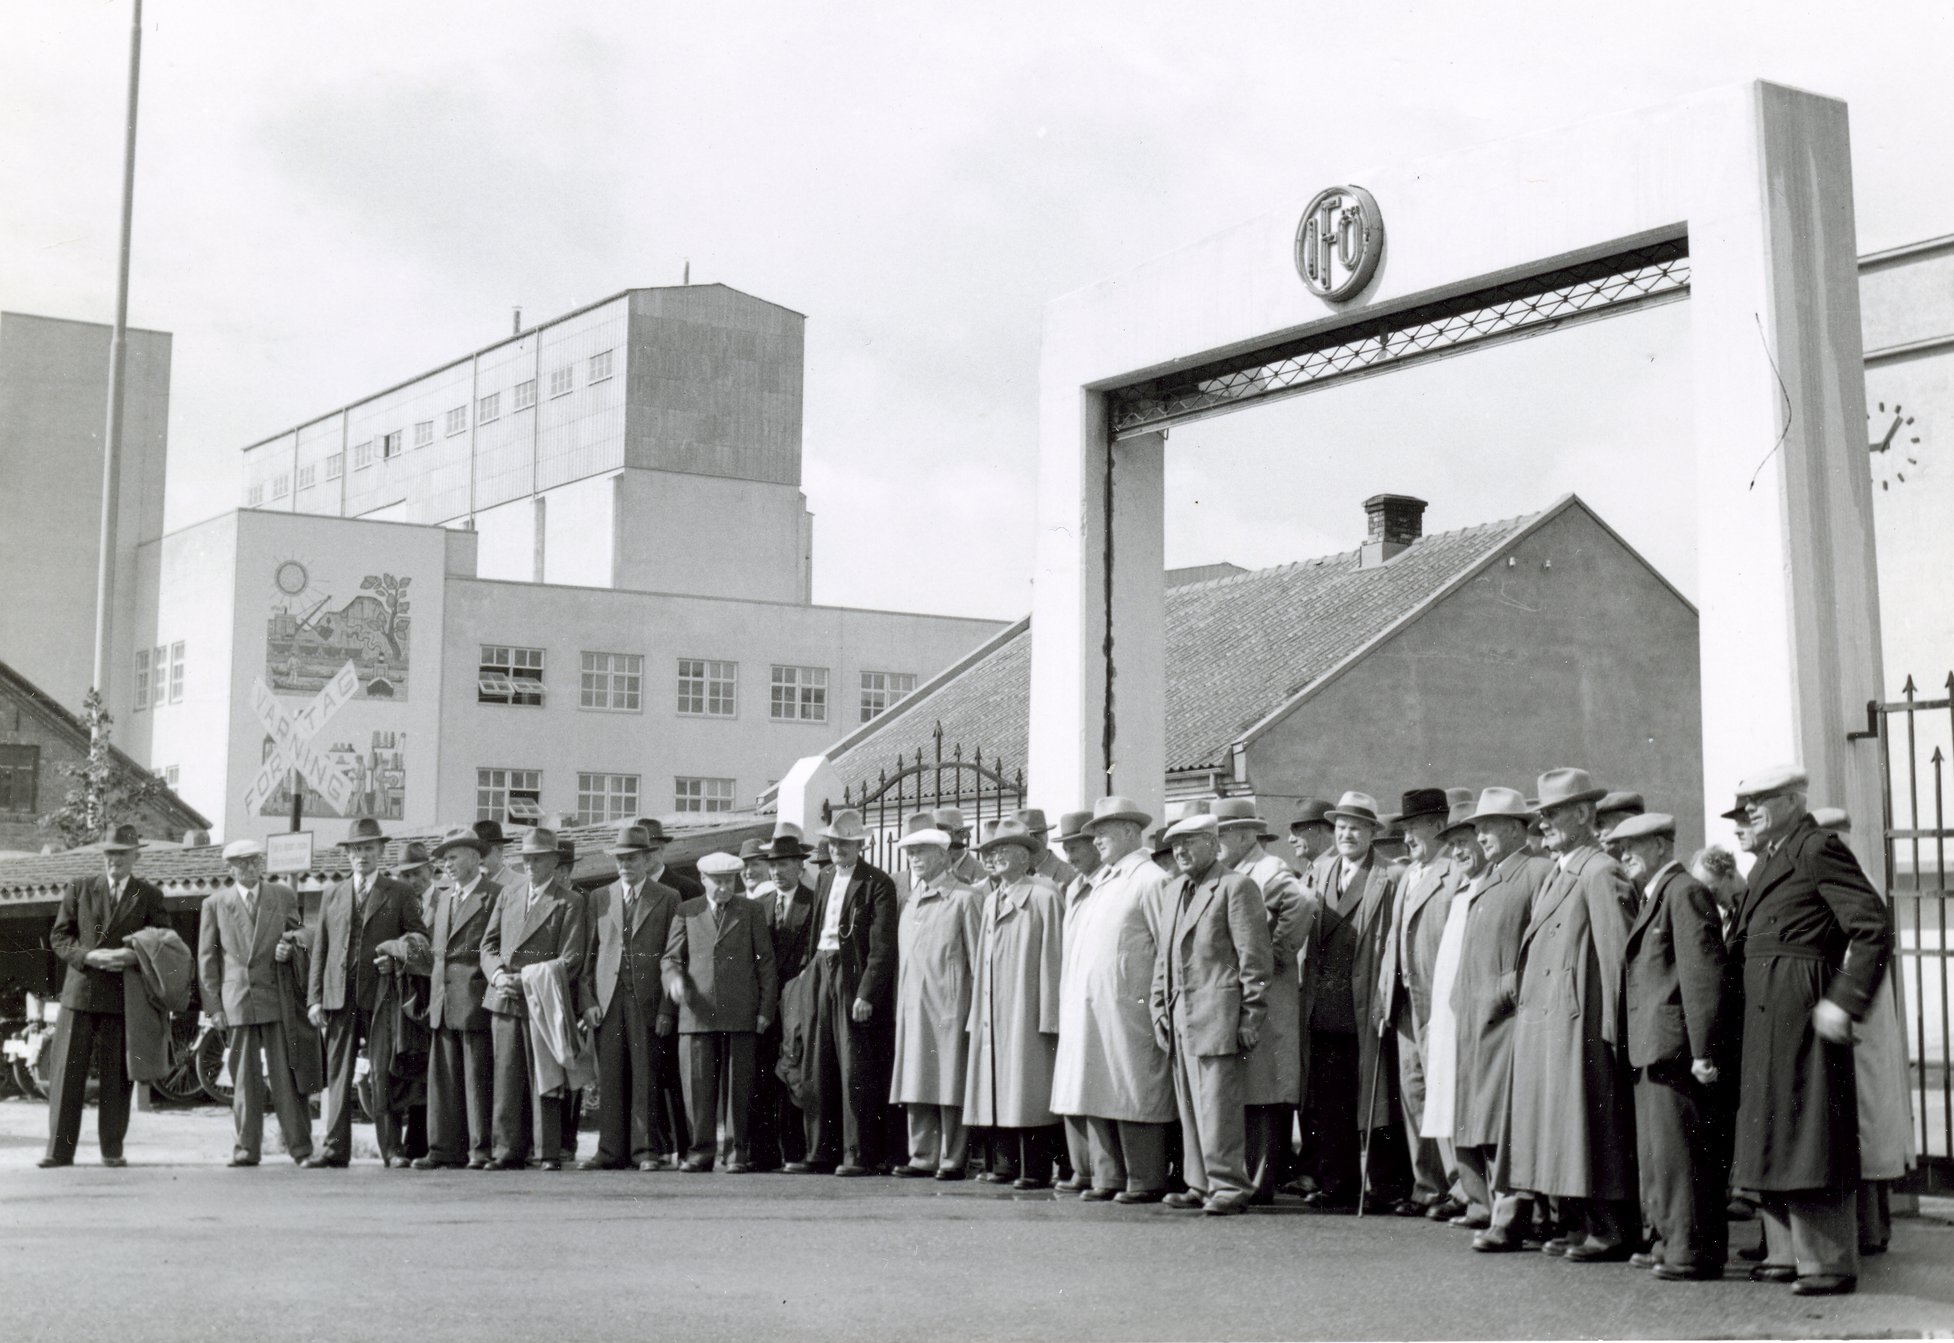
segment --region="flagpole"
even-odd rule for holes
[[[127,86],[116,307],[110,347],[108,402],[104,446],[92,680],[94,689],[106,703],[111,681],[110,647],[115,591],[116,536],[119,504],[119,478],[124,400],[124,383],[141,40],[141,0],[132,0]]]

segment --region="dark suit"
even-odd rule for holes
[[[98,1136],[102,1156],[120,1158],[128,1124],[133,1086],[127,1074],[123,971],[99,970],[84,964],[89,951],[123,949],[123,938],[143,927],[170,927],[159,888],[132,875],[117,900],[112,897],[106,873],[69,884],[49,936],[50,947],[67,967],[60,998],[61,1008],[52,1045],[52,1084],[49,1096],[50,1134],[46,1157],[57,1162],[70,1163],[76,1152],[91,1060],[100,1077]]]
[[[323,897],[310,963],[308,1005],[324,1008],[327,1077],[322,1116],[325,1128],[322,1157],[328,1162],[345,1165],[351,1154],[352,1095],[356,1058],[371,1032],[381,973],[375,965],[378,945],[413,934],[426,937],[417,892],[395,878],[376,874],[363,903],[356,898],[354,877],[338,881]],[[400,1154],[400,1115],[390,1107],[386,1085],[373,1087],[373,1105],[377,1144],[383,1160]]]
[[[805,1126],[803,1116],[777,1071],[783,1036],[782,1013],[778,1014],[756,1041],[756,1086],[750,1138],[755,1169],[777,1169],[782,1163],[800,1161],[805,1153]],[[783,987],[801,972],[806,946],[806,923],[811,914],[816,891],[810,886],[800,883],[787,893],[770,886],[754,903],[763,910],[772,937],[777,980]]]
[[[1691,1060],[1711,1060],[1719,1053],[1725,950],[1713,899],[1678,863],[1670,862],[1653,880],[1625,943],[1624,989],[1629,1063],[1636,1070],[1635,1107],[1640,1198],[1645,1223],[1655,1230],[1662,1260],[1675,1268],[1720,1272],[1726,1253],[1724,1132],[1727,1125],[1716,1089],[1694,1079]]]
[[[1892,915],[1841,838],[1803,816],[1753,869],[1735,921],[1745,975],[1741,1093],[1732,1183],[1759,1192],[1771,1264],[1795,1263],[1800,1274],[1857,1274],[1858,1262],[1853,1200],[1859,1176],[1856,1073],[1853,1046],[1827,1043],[1817,1036],[1810,1016],[1821,998],[1837,1004],[1855,1021],[1864,1017],[1885,973],[1893,944]]]
[[[483,874],[464,898],[450,885],[432,887],[425,910],[430,929],[429,1025],[432,1033],[428,1078],[428,1156],[447,1165],[489,1159],[491,1147],[493,1057],[489,1014],[483,1005],[487,982],[481,967],[480,949],[500,886]]]
[[[744,1166],[749,1162],[747,1123],[753,1094],[755,1033],[776,1016],[778,990],[771,937],[763,911],[754,902],[735,894],[717,907],[707,898],[685,902],[673,923],[663,958],[664,979],[680,996],[678,1023],[684,1054],[684,1083],[691,1129],[690,1162],[711,1164],[715,1156],[714,1132],[723,1124],[725,1138],[716,1145],[720,1164]]]
[[[261,879],[250,905],[236,886],[229,883],[208,895],[200,911],[199,970],[205,1011],[222,1017],[226,1029],[228,1066],[232,1077],[235,1138],[234,1160],[252,1165],[260,1159],[264,1107],[269,1097],[290,1157],[303,1162],[312,1152],[310,1104],[295,1080],[293,1049],[283,1019],[276,952],[280,941],[303,937],[299,900],[290,887]],[[309,1036],[302,1048],[315,1052],[318,1047],[310,1024],[295,1018],[293,1027]]]
[[[520,881],[505,888],[497,899],[483,936],[480,961],[490,986],[484,1001],[492,1015],[493,1072],[492,1134],[494,1159],[521,1164],[533,1147],[540,1160],[558,1161],[563,1149],[563,1104],[557,1099],[536,1096],[532,1078],[526,1004],[518,981],[507,993],[494,987],[498,973],[506,970],[518,975],[524,967],[553,960],[563,963],[574,1003],[584,970],[588,948],[585,900],[558,874],[532,898],[529,884]]]
[[[587,895],[587,913],[591,927],[592,949],[580,992],[580,1010],[601,1013],[596,1039],[600,1103],[598,1161],[608,1167],[667,1158],[675,1147],[660,1099],[660,1083],[673,1070],[668,1041],[677,1013],[663,990],[661,963],[681,900],[675,890],[654,881],[642,882],[626,922],[626,884],[621,881]]]
[[[841,1164],[870,1167],[883,1163],[888,1132],[886,1117],[893,1022],[898,907],[891,877],[863,861],[854,868],[845,891],[835,892],[836,867],[822,870],[806,925],[803,975],[814,975],[807,1080],[811,1103],[804,1113],[809,1163],[819,1165]],[[831,901],[839,899],[837,947],[823,952],[819,945]],[[853,1021],[852,1006],[858,998],[872,1007],[869,1022]]]

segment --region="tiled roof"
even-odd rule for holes
[[[0,905],[34,904],[59,899],[68,882],[101,871],[100,849],[90,846],[61,853],[0,860]],[[158,848],[143,852],[136,872],[173,897],[198,897],[229,879],[219,845],[190,848]],[[666,864],[685,868],[716,849],[734,851],[750,836],[771,837],[774,818],[750,813],[719,813],[708,824],[690,825],[668,819],[663,822],[671,841],[662,853]],[[557,833],[575,843],[578,856],[571,879],[580,885],[610,878],[615,872],[615,861],[604,852],[617,833],[616,825],[566,827]],[[342,849],[324,845],[315,851],[316,869],[298,876],[299,885],[321,884],[339,879],[350,871]],[[433,846],[440,834],[405,834],[389,840],[382,857],[383,870],[397,866],[406,843],[416,839]],[[278,880],[293,882],[293,876],[285,873]]]
[[[1576,501],[1571,497],[1546,511],[1425,537],[1383,565],[1359,569],[1357,550],[1170,588],[1166,593],[1167,759],[1170,771],[1223,766],[1233,743],[1277,709],[1401,625],[1531,527]],[[890,766],[897,755],[931,754],[934,725],[942,723],[945,752],[953,742],[1016,769],[1027,757],[1030,648],[1029,622],[1020,622],[968,667],[935,679],[881,719],[843,740],[833,763],[842,781],[851,784]]]

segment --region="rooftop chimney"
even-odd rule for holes
[[[517,306],[513,308],[512,335],[516,336],[520,336],[522,332],[521,308]]]
[[[1367,517],[1367,537],[1360,551],[1358,568],[1368,568],[1380,565],[1408,548],[1422,536],[1422,517],[1428,502],[1411,496],[1392,494],[1377,494],[1363,502]]]

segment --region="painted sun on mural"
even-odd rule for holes
[[[358,674],[360,699],[405,699],[408,692],[411,578],[387,573],[364,575],[357,594],[343,601],[320,586],[304,563],[290,559],[280,562],[275,572],[275,593],[267,623],[266,680],[276,694],[314,694],[349,660]]]

